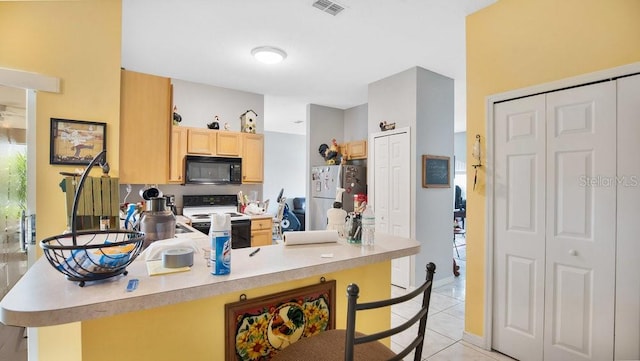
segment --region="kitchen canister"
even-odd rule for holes
[[[176,220],[175,216],[170,210],[166,209],[166,197],[151,197],[146,203],[147,210],[142,213],[140,224],[140,231],[144,233],[145,240],[143,247],[147,248],[153,241],[175,238]]]

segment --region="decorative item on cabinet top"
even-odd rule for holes
[[[333,165],[340,164],[341,160],[340,148],[335,138],[331,142],[330,146],[324,143],[320,145],[318,150],[320,155],[324,158],[327,165]]]
[[[214,121],[212,122],[207,124],[207,126],[209,129],[213,129],[216,130],[220,128],[219,123],[220,121],[218,115],[214,116]]]
[[[173,125],[179,125],[179,124],[182,120],[181,114],[177,113],[177,106],[174,105],[173,112]]]
[[[247,110],[247,111],[240,115],[241,123],[241,130],[242,132],[251,133],[256,133],[257,123],[257,116],[259,115],[252,110]]]

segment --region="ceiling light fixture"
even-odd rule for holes
[[[286,52],[278,48],[269,46],[260,46],[262,47],[257,47],[251,50],[251,54],[253,55],[255,59],[263,63],[268,64],[275,64],[280,62],[284,60],[287,56]]]

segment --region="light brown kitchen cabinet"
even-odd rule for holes
[[[264,178],[264,134],[242,133],[243,137],[242,168],[242,183],[262,183]]]
[[[347,148],[347,159],[367,159],[367,140],[361,140],[359,141],[351,141],[346,144]]]
[[[219,156],[230,156],[237,157],[241,156],[242,144],[242,133],[237,132],[221,131],[216,131],[217,135],[216,144],[216,154]]]
[[[271,245],[273,244],[272,237],[272,232],[273,222],[272,218],[261,218],[257,219],[251,219],[251,246],[253,247]]]
[[[188,154],[212,155],[216,155],[216,131],[211,130],[202,128],[188,128],[187,141],[187,150]]]
[[[203,128],[188,128],[187,154],[219,156],[224,157],[240,157],[242,148],[242,134],[238,132],[212,130]]]
[[[120,183],[139,184],[162,184],[166,182],[169,176],[169,153],[171,118],[171,83],[169,78],[122,70],[121,75],[120,130],[119,161],[119,173]]]
[[[174,183],[184,183],[184,158],[187,153],[188,128],[177,126],[173,126],[171,130],[170,162],[169,171],[169,182]]]

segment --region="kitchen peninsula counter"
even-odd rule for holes
[[[30,327],[48,326],[89,320],[198,300],[235,292],[348,270],[414,254],[419,251],[419,243],[413,240],[385,235],[376,235],[376,246],[364,247],[340,241],[336,243],[287,246],[281,244],[263,248],[252,257],[248,256],[256,248],[232,249],[231,274],[223,276],[212,275],[202,252],[194,255],[194,265],[190,271],[156,276],[148,276],[145,261],[140,257],[129,266],[127,276],[117,276],[107,280],[86,283],[85,287],[79,287],[78,283],[66,280],[64,276],[53,268],[44,257],[37,261],[0,303],[0,320],[3,324]],[[139,279],[138,288],[130,293],[125,290],[130,279]],[[204,237],[194,238],[201,247],[208,247],[208,239]]]

